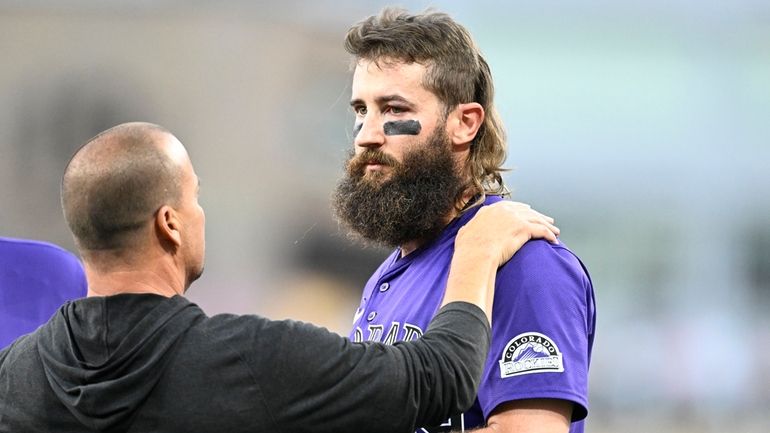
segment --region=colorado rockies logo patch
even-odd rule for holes
[[[564,372],[562,355],[555,343],[548,336],[535,332],[521,333],[506,344],[499,362],[501,378],[505,378],[525,374],[549,372]]]

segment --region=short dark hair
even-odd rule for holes
[[[178,204],[181,196],[181,168],[174,164],[158,145],[158,141],[171,133],[164,128],[150,123],[129,123],[116,126],[99,134],[84,144],[71,159],[64,172],[61,188],[61,200],[65,218],[80,250],[117,250],[132,246],[138,231],[143,228],[159,208],[165,204]]]
[[[353,26],[346,35],[345,46],[356,62],[362,59],[376,62],[393,60],[402,62],[423,64],[427,69],[423,84],[425,88],[434,93],[445,106],[447,113],[459,104],[473,102],[480,104],[485,111],[485,119],[475,138],[467,163],[467,168],[473,190],[482,196],[486,193],[501,194],[506,192],[501,175],[506,154],[505,132],[500,118],[494,106],[494,88],[490,68],[467,30],[448,15],[440,12],[430,11],[414,15],[401,8],[386,8],[377,15],[369,17]]]

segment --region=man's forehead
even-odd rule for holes
[[[371,97],[375,98],[387,95],[397,95],[406,99],[413,99],[420,96],[426,92],[431,93],[423,86],[423,80],[426,70],[425,66],[415,62],[409,63],[390,59],[362,60],[358,62],[354,71],[352,89],[352,99],[357,99],[363,97]]]

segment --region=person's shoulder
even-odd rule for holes
[[[0,368],[13,363],[20,359],[25,359],[31,356],[36,356],[37,346],[37,338],[41,328],[31,333],[23,335],[4,348],[0,348]]]
[[[206,317],[200,324],[201,328],[206,332],[212,334],[230,335],[245,331],[255,327],[259,327],[263,325],[266,319],[260,316],[247,314],[242,315],[227,313],[223,313]]]
[[[187,339],[193,346],[205,351],[216,352],[220,354],[237,352],[242,356],[250,351],[265,349],[262,343],[264,334],[263,330],[266,319],[253,315],[241,315],[225,313],[209,316],[204,313],[192,323],[187,332]]]
[[[306,332],[320,331],[324,328],[319,328],[311,324],[289,319],[279,320],[274,320],[255,314],[244,314],[242,315],[225,313],[207,317],[201,324],[201,330],[221,340],[237,340],[241,339],[258,340],[269,340],[275,338],[285,338],[293,332]]]
[[[544,262],[546,263],[550,261],[559,260],[575,265],[580,266],[580,260],[576,254],[566,246],[563,242],[559,241],[555,244],[543,239],[534,239],[525,243],[514,255],[511,260],[513,262]]]
[[[55,244],[43,241],[27,239],[0,237],[0,252],[5,253],[33,253],[50,258],[56,259],[67,262],[80,264],[79,259],[71,252]]]
[[[10,238],[0,238],[0,264],[18,269],[24,275],[28,274],[27,270],[33,270],[34,274],[43,273],[51,283],[58,287],[57,291],[61,293],[70,293],[73,298],[86,295],[87,285],[85,271],[82,263],[74,254],[59,246],[48,242],[34,240]],[[0,280],[4,279],[0,275]]]
[[[271,365],[288,362],[289,354],[298,351],[312,351],[318,353],[327,353],[323,356],[331,356],[335,353],[341,353],[345,346],[351,344],[349,340],[320,327],[307,323],[290,319],[280,320],[273,320],[257,315],[219,314],[206,319],[198,328],[204,339],[203,343],[209,345],[212,350],[237,352],[248,365]]]
[[[587,269],[578,257],[561,241],[555,244],[543,239],[530,240],[522,246],[507,263],[501,267],[501,273],[505,276],[521,279],[540,279],[569,278],[575,281],[579,281],[584,284],[590,285],[590,279]]]

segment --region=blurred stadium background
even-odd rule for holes
[[[468,26],[491,64],[497,87],[497,101],[509,133],[508,183],[515,191],[514,197],[556,217],[565,241],[588,264],[595,286],[600,317],[591,375],[591,409],[588,432],[770,432],[770,99],[770,2],[763,0],[706,1],[684,0],[576,1],[400,1],[414,12],[434,5]],[[74,249],[59,208],[58,186],[65,163],[79,144],[101,130],[121,122],[145,119],[168,127],[187,145],[202,182],[202,201],[207,213],[207,272],[188,294],[208,312],[255,313],[313,321],[346,334],[363,282],[387,252],[351,244],[331,217],[328,200],[350,142],[349,61],[341,43],[348,26],[388,4],[382,1],[166,1],[0,0],[0,231],[2,235],[46,240]]]

